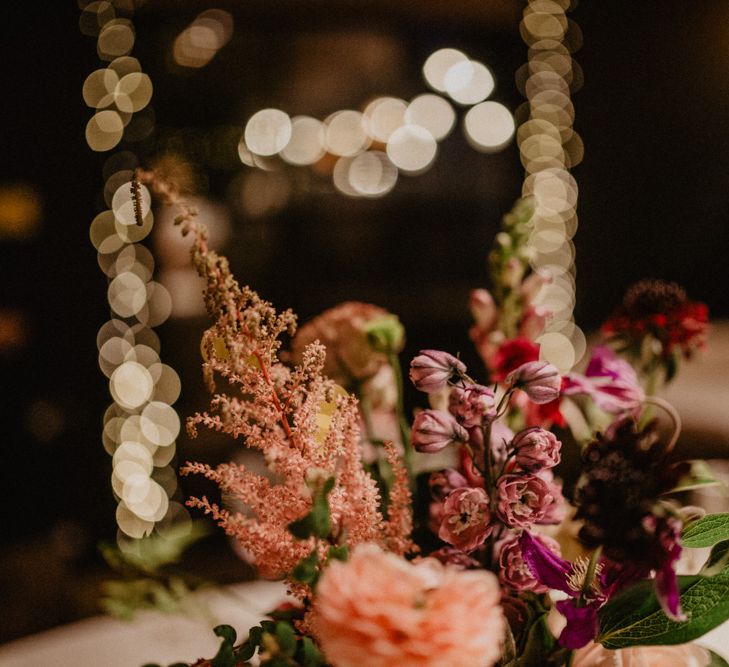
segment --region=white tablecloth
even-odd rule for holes
[[[203,593],[207,605],[216,617],[214,622],[152,612],[139,613],[131,623],[101,616],[57,628],[0,646],[0,667],[139,667],[147,662],[157,662],[164,665],[178,661],[191,662],[200,657],[212,657],[216,652],[221,640],[212,633],[212,626],[218,623],[227,623],[236,628],[240,637],[245,637],[250,627],[258,624],[264,614],[285,598],[285,592],[281,584],[261,581],[231,586],[221,591]],[[699,643],[729,657],[729,621],[703,637]]]

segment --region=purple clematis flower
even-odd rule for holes
[[[567,623],[558,640],[563,647],[570,649],[580,648],[594,639],[598,632],[598,611],[617,590],[636,580],[635,573],[604,558],[599,559],[593,580],[589,585],[585,585],[589,562],[584,558],[579,558],[574,562],[566,561],[525,530],[520,537],[520,543],[523,559],[536,579],[542,584],[552,589],[566,593],[570,597],[555,604],[558,611],[565,616]]]

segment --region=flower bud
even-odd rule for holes
[[[369,343],[374,351],[384,353],[396,353],[403,349],[405,335],[403,326],[396,315],[388,313],[371,320],[364,325],[363,329],[367,337]]]
[[[484,289],[476,289],[471,292],[469,299],[469,308],[476,325],[489,331],[494,325],[498,314],[496,305],[490,293]]]
[[[468,428],[482,425],[484,419],[493,419],[495,412],[494,391],[482,385],[470,384],[463,387],[457,386],[453,388],[449,397],[449,410],[458,420],[461,424]]]
[[[421,452],[428,453],[438,452],[452,442],[468,442],[468,433],[449,413],[435,410],[426,410],[415,416],[412,431],[412,444],[415,449]]]
[[[532,361],[523,364],[509,374],[506,379],[507,384],[523,390],[527,394],[531,401],[537,404],[545,404],[555,400],[560,396],[561,378],[557,369],[551,364],[545,361]]]
[[[445,387],[447,383],[454,374],[464,374],[467,366],[455,357],[445,352],[436,350],[423,350],[411,361],[409,377],[418,390],[428,393],[434,393]]]
[[[536,472],[544,468],[552,468],[560,462],[560,453],[561,443],[553,433],[542,428],[534,427],[522,431],[517,434],[511,443],[511,447],[515,450],[515,456],[516,464],[525,471]]]

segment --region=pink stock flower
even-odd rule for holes
[[[515,536],[501,543],[498,553],[501,581],[510,588],[518,592],[527,591],[538,593],[546,593],[550,588],[536,579],[523,557],[519,537]],[[533,538],[537,539],[545,547],[557,555],[561,555],[560,546],[555,540],[545,535],[533,534]]]
[[[492,531],[491,518],[488,496],[483,488],[460,487],[456,489],[449,494],[443,505],[442,516],[438,536],[444,541],[465,552],[470,552],[482,544]]]
[[[517,434],[511,443],[511,447],[515,450],[515,460],[517,465],[525,471],[536,472],[544,468],[552,468],[560,462],[560,455],[561,443],[552,432],[537,427],[533,427],[522,431]]]
[[[567,512],[567,508],[565,500],[562,493],[562,483],[555,480],[554,475],[551,469],[543,469],[535,474],[546,483],[548,488],[552,501],[546,506],[544,516],[535,523],[542,525],[555,525],[559,524],[566,518]]]
[[[412,429],[412,445],[418,451],[426,453],[434,453],[441,450],[452,442],[468,442],[468,433],[456,420],[452,415],[446,412],[435,410],[424,410],[416,415]]]
[[[429,554],[429,557],[436,559],[445,565],[450,565],[464,569],[480,568],[481,564],[476,560],[472,558],[462,551],[453,547],[443,547]]]
[[[498,501],[496,509],[499,517],[504,523],[513,528],[526,528],[532,524],[543,519],[549,506],[553,503],[554,499],[546,482],[538,476],[529,474],[507,474],[500,477],[497,483],[497,489]]]
[[[444,388],[453,375],[460,375],[466,372],[466,366],[460,360],[446,352],[435,350],[421,350],[420,354],[411,361],[409,377],[417,389],[426,393],[435,393]]]
[[[708,667],[711,663],[711,657],[708,651],[702,647],[695,644],[685,644],[662,646],[638,646],[621,649],[617,651],[607,649],[597,643],[591,643],[575,652],[574,656],[573,667],[614,667],[617,663],[624,667]]]
[[[438,500],[444,500],[452,490],[468,485],[468,480],[459,472],[453,469],[446,469],[431,473],[429,480],[429,487],[432,497]]]
[[[494,390],[484,386],[475,384],[469,384],[464,387],[457,386],[452,389],[449,398],[449,410],[459,421],[462,425],[468,428],[479,426],[483,423],[484,419],[491,420],[495,415]]]
[[[445,566],[434,559],[424,559],[415,564],[382,551],[374,545],[362,545],[354,550],[348,562],[334,562],[325,570],[317,589],[313,627],[328,664],[334,667],[359,667],[363,664],[373,667],[441,667],[448,665],[463,667],[490,667],[500,659],[505,622],[499,602],[500,592],[496,578],[490,572]]]
[[[561,378],[557,369],[550,363],[543,361],[530,361],[520,366],[506,377],[506,383],[522,390],[527,394],[531,401],[537,404],[545,404],[555,400],[560,396]]]

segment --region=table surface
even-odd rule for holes
[[[232,625],[241,637],[245,637],[250,627],[257,625],[267,611],[276,606],[286,595],[281,583],[257,581],[232,586],[200,594],[213,615],[214,619],[192,618],[155,612],[142,612],[129,622],[101,616],[57,628],[0,646],[0,667],[138,667],[148,662],[156,662],[165,665],[178,661],[193,661],[200,657],[212,657],[216,652],[221,640],[213,635],[211,628],[219,622]],[[703,637],[699,643],[721,654],[729,656],[729,621]]]

